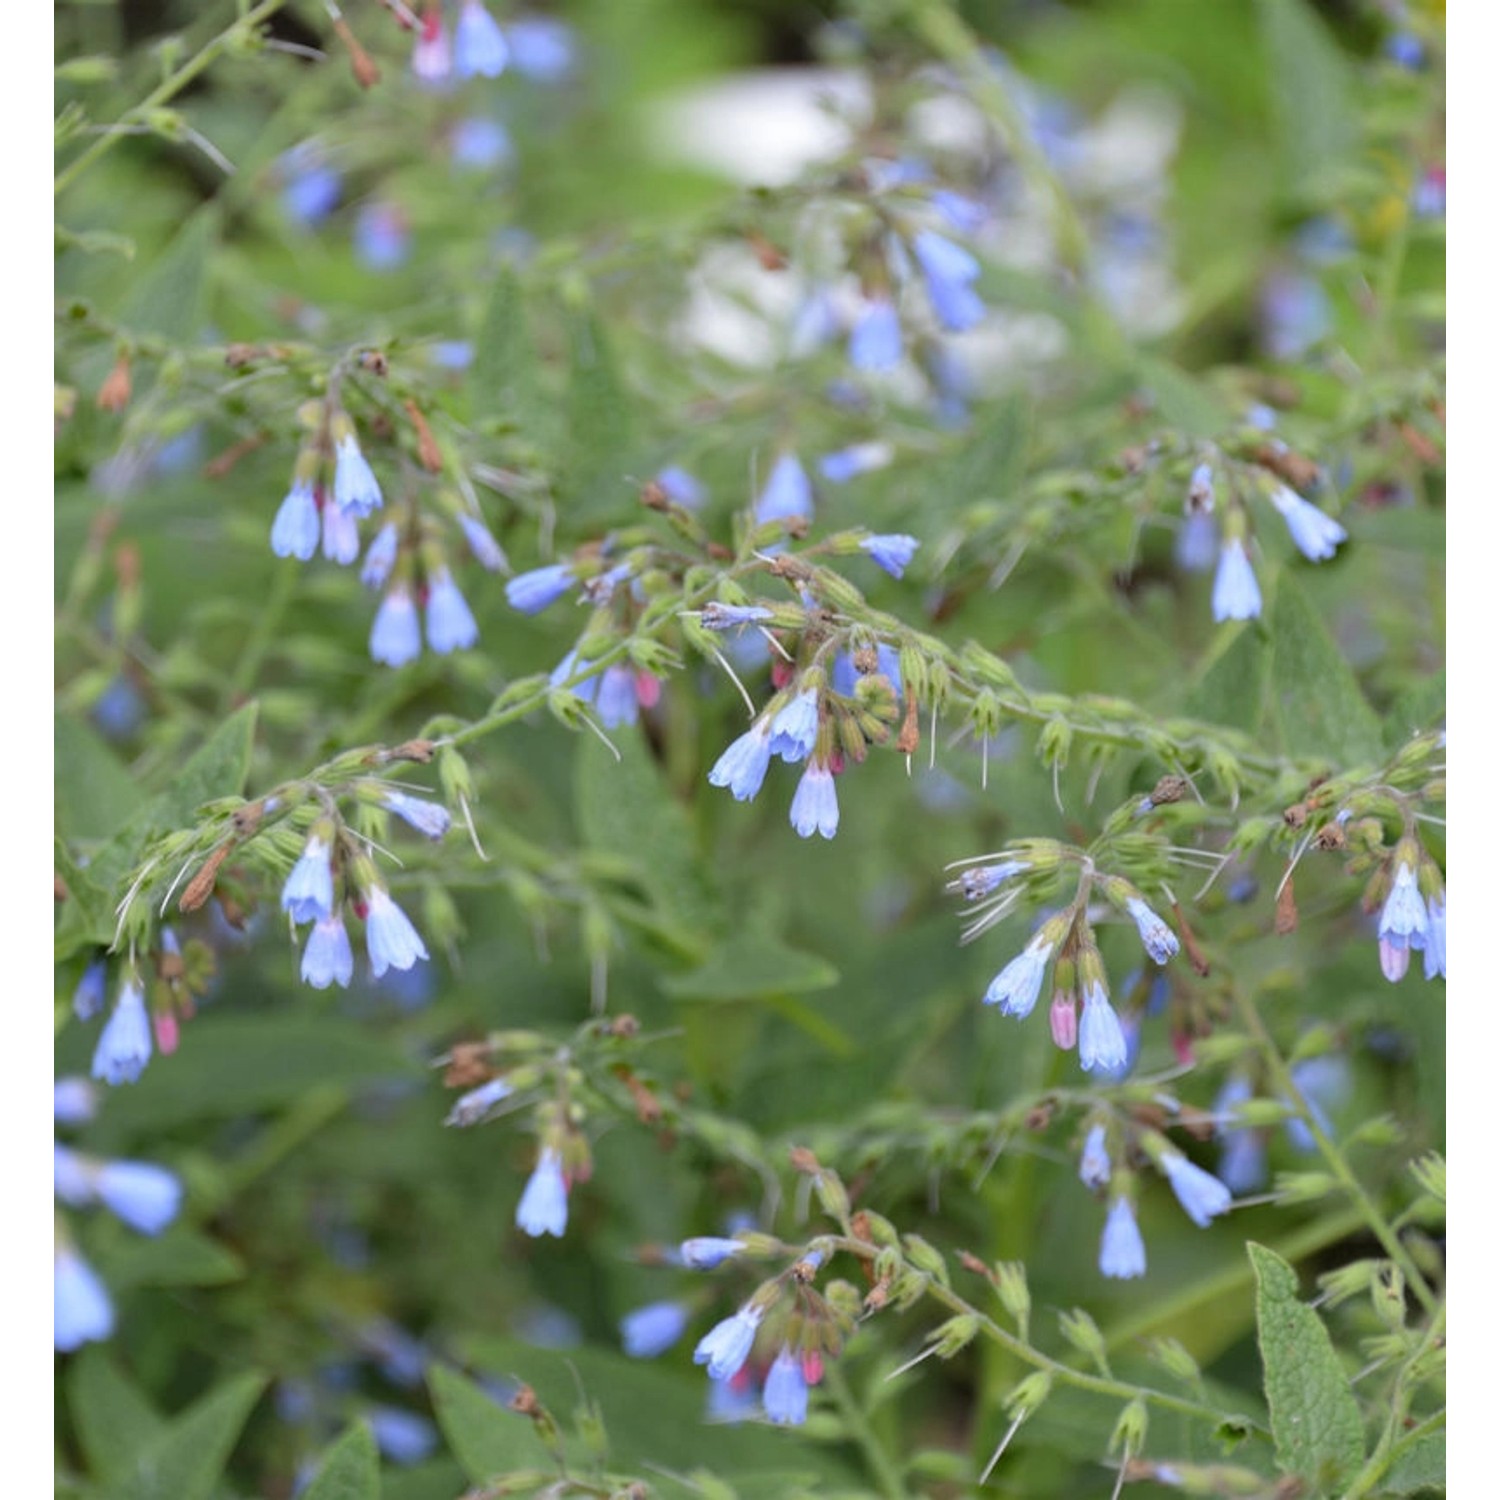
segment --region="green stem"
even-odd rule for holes
[[[1237,1011],[1258,1046],[1278,1093],[1297,1108],[1323,1159],[1393,1263],[1399,1267],[1414,1295],[1429,1315],[1435,1314],[1439,1303],[1414,1260],[1348,1164],[1342,1152],[1323,1129],[1272,1038],[1249,992],[1235,985],[1232,994]]]
[[[908,1492],[899,1471],[879,1440],[866,1415],[854,1398],[836,1361],[825,1364],[824,1383],[838,1408],[848,1434],[860,1450],[881,1493],[890,1500],[906,1500]]]
[[[261,0],[260,4],[237,18],[232,24],[206,44],[198,53],[165,79],[143,100],[131,109],[56,175],[54,185],[54,196],[58,196],[122,138],[121,126],[166,104],[242,36],[251,34],[256,26],[282,8],[287,0]]]
[[[1419,1360],[1431,1350],[1442,1335],[1446,1325],[1444,1309],[1440,1308],[1433,1317],[1421,1341],[1404,1363],[1395,1383],[1390,1412],[1375,1450],[1345,1493],[1344,1500],[1356,1500],[1377,1487],[1401,1452],[1446,1422],[1446,1412],[1436,1413],[1398,1442],[1395,1435],[1405,1422],[1411,1399],[1409,1379]]]

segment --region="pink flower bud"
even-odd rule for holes
[[[174,1054],[179,1042],[179,1027],[176,1015],[171,1012],[161,1012],[153,1015],[152,1020],[157,1048],[164,1055]]]
[[[1078,1018],[1076,996],[1057,990],[1052,999],[1049,1016],[1052,1037],[1056,1046],[1064,1050],[1070,1050],[1076,1045],[1078,1032]]]

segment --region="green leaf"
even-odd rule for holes
[[[69,841],[96,842],[112,837],[141,806],[144,795],[115,753],[88,724],[58,714],[54,720],[54,801],[56,830]]]
[[[1443,717],[1446,707],[1446,673],[1441,669],[1424,676],[1400,695],[1385,716],[1385,744],[1391,750],[1398,749],[1411,735],[1434,728]]]
[[[943,494],[946,506],[951,509],[985,499],[1010,499],[1025,469],[1031,409],[1025,397],[1016,396],[998,403],[992,416],[967,439],[944,465],[941,483],[936,488]]]
[[[1270,647],[1263,632],[1250,625],[1235,631],[1216,633],[1217,649],[1198,681],[1191,690],[1184,705],[1184,713],[1192,717],[1253,733],[1260,729],[1264,713],[1271,658]]]
[[[569,373],[566,399],[568,472],[567,477],[575,521],[580,514],[616,512],[624,487],[620,475],[629,471],[632,421],[628,394],[620,377],[614,353],[601,321],[592,309],[575,310],[568,319]]]
[[[471,407],[476,420],[492,417],[506,418],[513,426],[525,427],[537,406],[537,358],[527,325],[522,285],[512,268],[503,266],[497,275],[475,344],[473,361],[467,378]]]
[[[590,734],[577,744],[575,767],[575,803],[582,842],[590,851],[613,856],[631,868],[635,879],[651,898],[665,935],[681,951],[697,958],[707,950],[710,932],[721,924],[719,898],[699,859],[688,812],[673,796],[640,735],[621,736],[619,761]]]
[[[1357,141],[1357,129],[1350,98],[1349,64],[1306,0],[1259,0],[1258,8],[1267,54],[1269,80],[1283,166],[1292,191],[1306,195],[1316,194],[1332,177]]]
[[[1250,1241],[1247,1246],[1255,1277],[1258,1337],[1265,1373],[1265,1387],[1278,1463],[1284,1470],[1308,1480],[1322,1492],[1331,1491],[1356,1470],[1364,1457],[1364,1437],[1359,1409],[1328,1334],[1317,1314],[1298,1299],[1297,1275],[1289,1263],[1268,1248]]]
[[[1172,362],[1158,357],[1142,355],[1136,361],[1136,376],[1151,393],[1163,418],[1174,427],[1187,434],[1208,437],[1228,426],[1228,414],[1207,387]]]
[[[769,995],[790,995],[829,988],[838,982],[839,972],[823,958],[794,950],[769,933],[740,930],[716,945],[707,960],[696,970],[662,979],[661,988],[674,998],[717,1002],[753,999]]]
[[[126,1473],[140,1451],[159,1438],[168,1425],[137,1385],[122,1371],[110,1352],[98,1345],[86,1347],[74,1357],[67,1374],[69,1411],[90,1470],[97,1479],[112,1480]]]
[[[1398,1454],[1380,1484],[1378,1493],[1403,1495],[1430,1488],[1446,1489],[1446,1431],[1423,1434]]]
[[[114,1251],[101,1259],[109,1284],[119,1290],[137,1286],[167,1286],[218,1285],[239,1279],[244,1273],[244,1265],[238,1256],[213,1240],[185,1226],[177,1226],[157,1238],[122,1240]]]
[[[240,1432],[267,1383],[259,1374],[244,1374],[225,1382],[178,1417],[138,1452],[126,1473],[106,1491],[111,1500],[209,1500]]]
[[[1285,748],[1289,754],[1324,758],[1345,768],[1378,759],[1382,752],[1381,726],[1342,654],[1291,571],[1283,571],[1277,582],[1271,627],[1274,656],[1273,701]]]
[[[179,1066],[153,1067],[139,1085],[111,1093],[109,1124],[124,1135],[284,1106],[317,1088],[330,1085],[348,1087],[377,1080],[420,1077],[422,1069],[392,1041],[384,1041],[343,1019],[277,1014],[202,1014],[184,1031]]]
[[[470,1480],[479,1485],[508,1473],[550,1464],[550,1457],[536,1437],[530,1419],[505,1410],[468,1379],[442,1365],[429,1366],[427,1379],[437,1418],[452,1451]]]
[[[117,317],[122,327],[141,334],[153,334],[177,343],[187,342],[199,332],[205,272],[209,254],[215,243],[218,215],[211,205],[194,213],[148,269],[134,283]]]
[[[327,1451],[312,1482],[303,1493],[302,1500],[380,1500],[380,1482],[377,1446],[369,1428],[362,1423],[354,1423]]]

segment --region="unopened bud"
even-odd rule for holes
[[[1052,1388],[1053,1379],[1049,1372],[1037,1370],[1022,1379],[1005,1398],[1006,1411],[1012,1420],[1024,1419],[1030,1416],[1045,1402]]]
[[[1080,1307],[1059,1315],[1060,1330],[1068,1343],[1102,1367],[1106,1358],[1105,1343],[1101,1332],[1091,1316]]]
[[[1145,1401],[1140,1397],[1136,1397],[1124,1407],[1116,1424],[1109,1443],[1110,1452],[1120,1448],[1128,1456],[1139,1452],[1145,1441],[1149,1419]]]

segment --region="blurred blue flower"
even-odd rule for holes
[[[54,1254],[54,1346],[58,1351],[71,1352],[86,1342],[107,1340],[114,1328],[114,1310],[109,1294],[98,1276],[77,1251],[67,1244],[56,1246]]]
[[[454,68],[459,78],[464,79],[480,76],[496,78],[504,71],[510,53],[502,30],[480,0],[460,0],[459,16],[455,26],[453,45]]]
[[[441,655],[475,646],[479,637],[478,625],[466,601],[447,568],[437,568],[429,575],[426,608],[426,630],[428,644],[434,652]]]
[[[785,1425],[800,1425],[806,1421],[808,1405],[808,1385],[801,1360],[789,1347],[783,1347],[771,1365],[763,1390],[763,1402],[768,1418],[774,1423]]]
[[[1100,1246],[1098,1265],[1101,1274],[1108,1278],[1129,1279],[1144,1276],[1147,1267],[1145,1246],[1130,1199],[1123,1195],[1114,1199],[1108,1212]]]
[[[624,1317],[620,1325],[622,1343],[627,1356],[640,1359],[655,1358],[677,1343],[687,1328],[689,1308],[681,1302],[663,1301],[638,1308]]]

